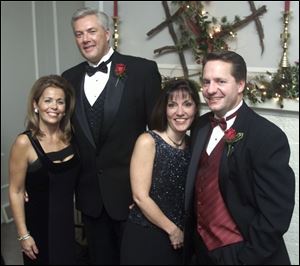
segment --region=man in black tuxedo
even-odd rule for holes
[[[160,92],[161,86],[161,78],[156,63],[145,59],[131,56],[122,55],[111,48],[109,44],[111,36],[109,29],[109,20],[107,15],[96,10],[85,8],[75,12],[72,18],[72,24],[77,45],[82,55],[87,61],[80,64],[64,72],[62,76],[72,83],[76,93],[76,106],[73,121],[75,135],[79,148],[82,164],[82,173],[79,179],[76,194],[76,206],[82,213],[87,235],[91,263],[95,265],[108,264],[114,265],[119,264],[119,251],[124,222],[127,218],[130,204],[132,204],[132,197],[130,188],[129,167],[132,152],[136,139],[146,128],[151,112]]]
[[[203,63],[203,96],[211,112],[200,117],[192,135],[193,152],[187,178],[185,197],[186,224],[184,248],[186,261],[192,257],[190,252],[195,252],[196,263],[204,265],[289,265],[290,261],[282,235],[288,230],[294,208],[295,176],[289,165],[290,149],[286,135],[275,125],[250,109],[243,100],[243,92],[246,82],[247,70],[243,57],[231,51],[209,53]]]

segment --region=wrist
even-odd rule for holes
[[[26,240],[31,237],[30,232],[27,232],[27,233],[17,238],[17,240],[21,241]]]
[[[177,227],[174,223],[173,225],[169,227],[167,231],[168,235],[170,235],[174,234],[175,230],[176,232]]]

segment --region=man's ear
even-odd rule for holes
[[[246,85],[244,80],[242,80],[238,82],[238,91],[239,93],[243,93],[244,89],[245,89],[245,85]]]

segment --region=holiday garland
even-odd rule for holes
[[[288,67],[283,69],[279,69],[276,73],[272,73],[268,72],[264,75],[255,76],[248,81],[246,89],[244,91],[244,95],[253,103],[259,103],[264,102],[269,99],[277,99],[280,107],[283,108],[283,99],[288,99],[299,100],[299,62],[294,62],[294,65]],[[286,75],[285,76],[285,84],[282,84],[282,74]]]
[[[252,1],[248,1],[252,12],[252,14],[242,19],[236,15],[233,22],[229,22],[225,16],[219,20],[213,17],[209,19],[208,14],[200,1],[173,1],[172,4],[179,9],[171,16],[166,0],[162,2],[165,11],[167,19],[162,23],[147,33],[149,37],[168,24],[170,33],[175,44],[174,46],[165,46],[153,51],[159,55],[167,52],[176,51],[179,55],[185,78],[197,75],[202,75],[201,71],[193,75],[189,75],[182,50],[188,49],[192,49],[196,63],[201,64],[203,58],[208,53],[213,51],[228,50],[229,48],[227,42],[231,39],[236,37],[236,31],[250,22],[254,20],[258,34],[262,53],[264,52],[264,46],[263,41],[264,35],[261,23],[260,24],[259,17],[266,12],[266,7],[263,6],[257,9]],[[298,99],[299,95],[299,63],[295,61],[294,65],[279,69],[276,73],[272,74],[268,72],[264,75],[254,76],[247,83],[243,94],[253,103],[260,103],[272,98],[278,99],[278,102],[281,108],[283,107],[283,99]],[[179,31],[179,37],[175,34],[172,22],[177,22]],[[284,85],[281,81],[284,74]],[[172,79],[165,76],[165,80]]]
[[[181,43],[182,47],[190,47],[194,53],[197,63],[201,64],[203,58],[209,52],[229,49],[227,42],[230,38],[235,38],[237,29],[254,19],[252,15],[243,20],[237,16],[234,18],[234,22],[229,22],[225,16],[219,21],[214,17],[210,20],[206,12],[204,12],[202,3],[197,1],[174,1],[173,4],[182,7],[184,11],[177,21],[181,35]],[[268,72],[264,75],[254,76],[247,83],[243,94],[253,103],[260,103],[272,98],[278,99],[279,106],[283,109],[283,99],[299,99],[299,62],[295,62],[295,65],[283,69],[279,69],[276,73],[272,74]],[[260,42],[262,49],[262,54],[264,49],[263,42],[263,31],[261,27],[257,29],[260,37]],[[252,1],[249,1],[252,10],[257,11]],[[282,84],[282,77],[283,73],[285,77],[284,84]],[[257,10],[261,10],[259,14],[263,11],[263,7]]]

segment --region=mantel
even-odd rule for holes
[[[253,109],[256,112],[262,115],[272,115],[277,117],[288,118],[299,118],[299,105],[298,101],[289,100],[283,102],[284,106],[284,108],[280,108],[278,104],[274,101],[256,104],[255,105],[246,100],[247,105]],[[200,115],[202,115],[205,113],[210,111],[207,105],[202,99],[202,94],[201,97]]]
[[[299,102],[298,100],[284,99],[283,102],[283,108],[280,108],[279,104],[278,103],[275,99],[271,99],[262,103],[254,104],[246,100],[247,105],[255,109],[260,109],[271,110],[284,113],[285,112],[292,112],[300,114],[299,113]]]
[[[245,100],[248,106],[258,111],[261,110],[261,111],[265,111],[277,113],[291,113],[291,112],[296,114],[299,115],[299,102],[298,100],[284,99],[283,102],[283,108],[280,108],[279,104],[278,103],[275,99],[272,99],[268,100],[264,101],[266,102],[254,104],[249,101],[250,100]],[[202,106],[207,106],[203,98],[202,93],[199,93]]]

